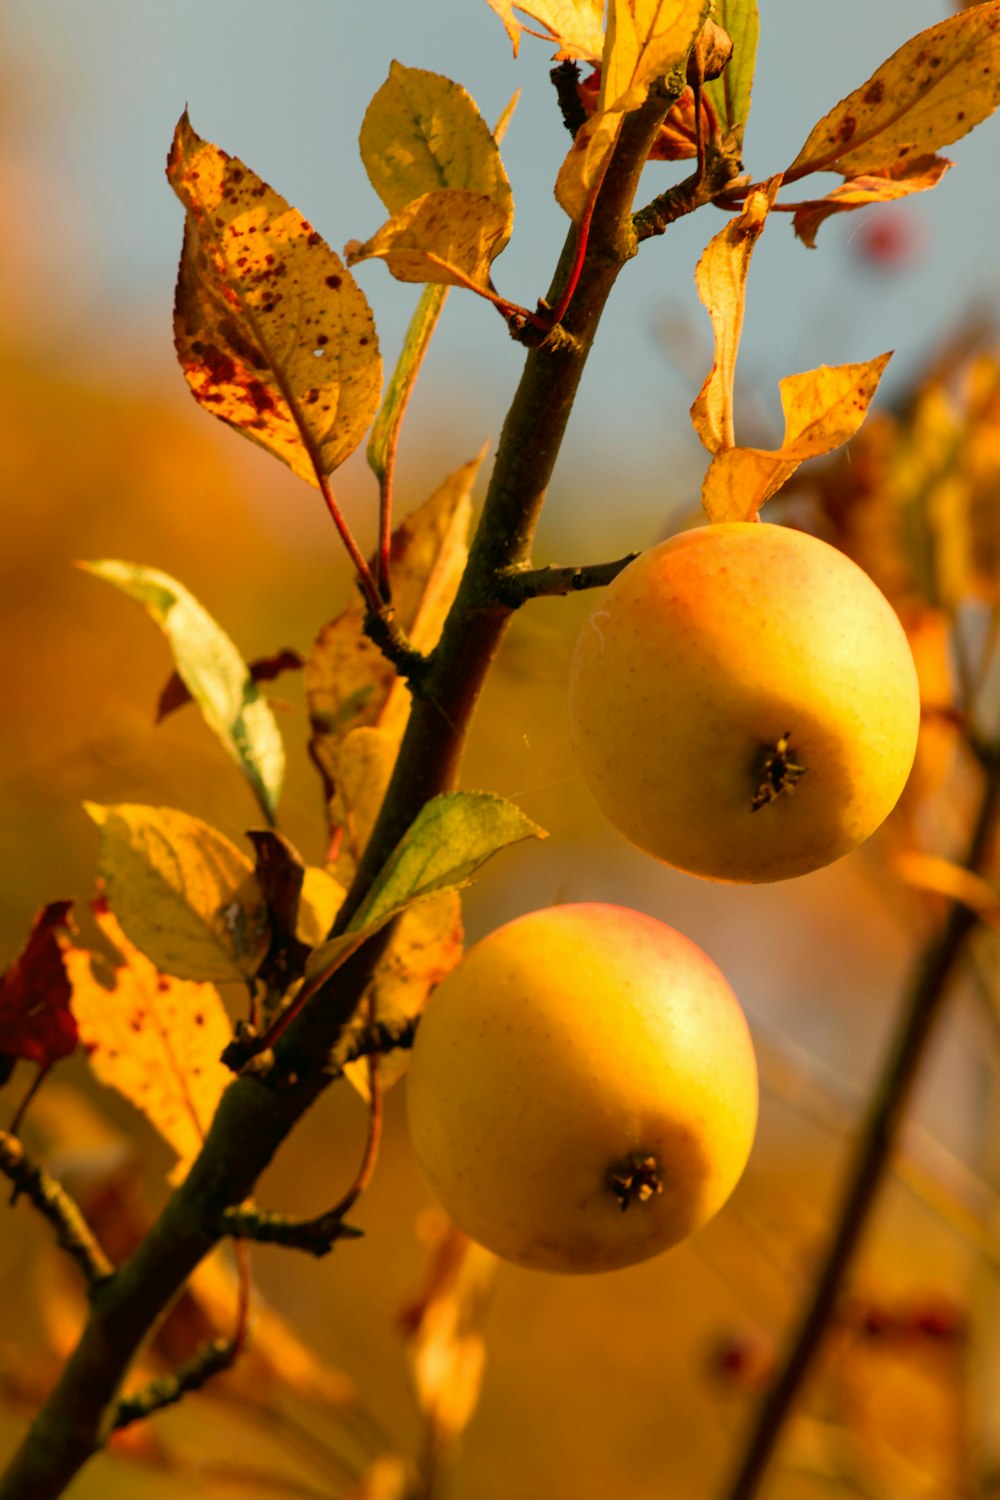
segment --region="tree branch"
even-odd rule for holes
[[[725,1500],[751,1500],[756,1495],[794,1403],[834,1315],[845,1276],[868,1224],[896,1143],[913,1086],[968,936],[977,924],[977,912],[953,902],[942,927],[924,953],[916,971],[910,993],[856,1149],[835,1220],[837,1226],[776,1380],[765,1396],[731,1480],[721,1493]],[[977,872],[992,842],[1000,800],[1000,766],[994,753],[988,768],[981,803],[963,867]]]
[[[29,1199],[55,1229],[58,1243],[78,1265],[89,1287],[93,1287],[112,1274],[114,1267],[96,1240],[75,1202],[56,1179],[26,1157],[22,1144],[16,1137],[0,1131],[0,1171],[13,1183],[15,1200],[20,1194]]]
[[[488,496],[458,594],[419,688],[384,806],[337,925],[342,931],[388,856],[428,798],[456,785],[462,752],[476,703],[512,614],[494,600],[497,575],[529,564],[532,538],[586,360],[608,297],[620,270],[637,249],[630,212],[642,167],[671,98],[660,96],[627,118],[593,218],[587,257],[565,324],[573,343],[531,350],[501,438]],[[116,1412],[120,1383],[151,1327],[219,1236],[223,1213],[243,1203],[286,1136],[327,1085],[326,1060],[358,1004],[390,933],[385,928],[351,957],[307,1005],[276,1046],[275,1084],[252,1073],[233,1082],[225,1092],[197,1161],[133,1256],[95,1289],[90,1320],[75,1351],[0,1482],[0,1500],[55,1500],[106,1439]],[[576,234],[570,231],[549,300],[555,305],[575,250]]]
[[[606,563],[576,566],[547,566],[536,569],[515,570],[498,580],[498,597],[505,607],[515,610],[532,598],[558,596],[607,586],[627,566],[640,555],[633,551],[622,558]]]

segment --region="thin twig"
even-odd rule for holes
[[[112,1428],[117,1431],[147,1418],[154,1413],[179,1402],[186,1394],[199,1390],[214,1376],[231,1367],[240,1352],[240,1341],[236,1339],[215,1339],[204,1342],[191,1358],[174,1371],[151,1382],[135,1395],[120,1401]]]
[[[941,929],[924,953],[854,1155],[835,1222],[837,1227],[814,1281],[808,1302],[791,1338],[782,1368],[762,1403],[733,1476],[721,1493],[725,1500],[751,1500],[756,1495],[793,1406],[835,1312],[842,1285],[871,1215],[900,1131],[908,1099],[967,938],[978,922],[977,912],[953,902]],[[986,775],[982,801],[963,867],[977,872],[992,839],[1000,796],[1000,767],[995,754]]]
[[[28,1199],[56,1230],[58,1244],[64,1249],[79,1267],[91,1289],[114,1273],[114,1267],[98,1243],[75,1202],[57,1180],[27,1158],[19,1140],[7,1132],[0,1132],[0,1170],[13,1184],[15,1197],[22,1195]]]
[[[640,554],[632,552],[619,559],[605,563],[575,566],[547,566],[535,569],[514,570],[498,579],[498,591],[500,602],[507,608],[516,609],[532,598],[564,595],[607,586],[627,566]]]

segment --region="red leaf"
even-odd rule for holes
[[[77,1044],[77,1026],[69,1007],[71,988],[65,971],[59,931],[68,929],[72,901],[56,901],[44,907],[37,915],[23,951],[0,979],[0,1055],[34,1061],[42,1070],[73,1052]]]

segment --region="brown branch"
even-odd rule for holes
[[[414,703],[387,798],[338,922],[341,931],[360,904],[382,865],[430,796],[454,788],[473,711],[512,614],[495,600],[495,577],[530,563],[532,538],[590,348],[615,279],[637,247],[630,212],[643,164],[671,99],[657,97],[626,120],[594,214],[586,261],[564,324],[573,341],[561,347],[532,349],[504,427],[487,499],[459,591]],[[228,1086],[198,1158],[133,1256],[94,1290],[92,1312],[80,1341],[0,1482],[0,1500],[56,1500],[105,1440],[123,1377],[163,1310],[218,1239],[222,1214],[245,1201],[282,1142],[328,1084],[325,1062],[358,1005],[390,934],[385,928],[350,957],[306,1006],[277,1045],[274,1078],[249,1074]],[[549,303],[555,306],[573,258],[577,236],[571,232],[557,270]]]
[[[790,1341],[782,1367],[762,1403],[732,1477],[721,1493],[725,1500],[750,1500],[756,1496],[793,1406],[835,1314],[843,1282],[866,1229],[891,1160],[915,1080],[967,940],[979,920],[976,911],[953,902],[942,927],[919,961],[908,999],[856,1148],[835,1219],[836,1229]],[[963,867],[977,872],[993,838],[1000,799],[1000,765],[995,752],[991,757],[977,819]]]
[[[240,1351],[241,1341],[237,1339],[215,1339],[204,1342],[191,1358],[170,1374],[153,1380],[137,1394],[120,1402],[112,1427],[116,1432],[179,1402],[186,1394],[199,1390],[213,1377],[231,1367]]]
[[[508,608],[516,610],[532,598],[559,596],[607,586],[627,566],[640,554],[634,552],[608,563],[574,566],[547,566],[536,569],[514,570],[498,580],[498,598]]]
[[[57,1180],[27,1158],[21,1142],[11,1134],[0,1132],[0,1171],[12,1182],[15,1198],[24,1195],[56,1230],[57,1242],[78,1265],[89,1287],[94,1287],[112,1274],[114,1267],[96,1240],[77,1205]]]

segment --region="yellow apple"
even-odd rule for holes
[[[473,946],[433,994],[418,1030],[406,1089],[410,1136],[425,1177],[441,1204],[472,1239],[521,1266],[560,1272],[613,1270],[651,1257],[692,1233],[720,1208],[742,1173],[752,1144],[757,1114],[757,1068],[746,1022],[733,992],[711,960],[681,933],[650,917],[618,906],[590,903],[549,908],[515,919]]]
[[[915,759],[920,696],[912,656],[898,617],[871,579],[842,553],[808,534],[760,522],[713,524],[680,534],[646,552],[622,571],[593,610],[578,640],[571,669],[569,709],[572,740],[583,775],[608,820],[633,843],[668,864],[697,875],[727,881],[769,881],[804,874],[839,858],[869,837],[893,809]]]

